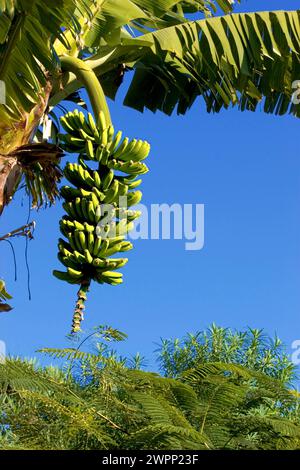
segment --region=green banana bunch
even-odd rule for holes
[[[61,188],[61,195],[64,200],[63,207],[65,214],[60,221],[60,231],[65,238],[60,238],[58,244],[58,259],[66,269],[65,271],[53,271],[54,276],[71,284],[79,284],[80,288],[73,318],[72,332],[79,331],[83,316],[84,306],[91,281],[103,284],[118,285],[123,282],[123,276],[118,270],[128,262],[127,258],[110,258],[117,254],[132,250],[132,243],[126,240],[126,236],[134,226],[134,222],[142,213],[129,208],[141,202],[142,192],[136,189],[143,181],[136,177],[149,171],[143,160],[149,155],[150,145],[146,141],[124,138],[121,131],[116,133],[112,125],[106,125],[104,114],[100,113],[96,122],[93,116],[89,112],[86,117],[81,111],[69,112],[61,118],[61,124],[66,133],[60,135],[61,145],[66,152],[78,154],[78,163],[66,163],[64,174],[69,184]],[[120,197],[127,199],[127,207],[120,206]],[[93,162],[93,169],[88,164],[89,160]]]

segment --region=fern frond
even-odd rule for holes
[[[178,447],[169,447],[170,450],[199,449],[203,449],[205,450],[214,448],[208,437],[192,429],[188,429],[168,424],[154,424],[146,427],[131,435],[128,441],[132,440],[142,445],[142,448],[157,448],[158,444],[160,448],[167,449],[168,447],[164,447],[170,445],[171,441],[169,440],[175,438],[178,443]]]
[[[66,348],[62,349],[54,348],[44,348],[37,351],[37,352],[45,354],[54,359],[65,359],[68,361],[73,360],[94,359],[99,357],[97,355],[86,352],[73,348]]]

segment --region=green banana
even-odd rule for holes
[[[93,233],[89,232],[87,234],[87,244],[89,252],[92,254],[94,249],[95,242],[95,238]]]
[[[60,253],[59,252],[57,256],[59,260],[65,267],[69,268],[68,267],[75,269],[78,269],[78,265],[76,261],[75,262],[72,256],[64,256]]]
[[[131,231],[132,229],[133,231],[134,226],[133,222],[129,221],[128,221],[125,219],[121,219],[119,223],[117,224],[116,229],[116,234],[121,235],[125,235]]]
[[[110,155],[108,150],[107,148],[103,148],[105,149],[103,150],[100,162],[101,162],[101,165],[106,166],[108,162],[109,156]]]
[[[81,125],[78,125],[77,121],[75,117],[72,112],[68,112],[64,117],[65,119],[68,123],[71,128],[78,134],[78,130],[80,129]]]
[[[72,268],[68,267],[67,270],[67,271],[71,278],[72,278],[76,280],[82,279],[83,275],[84,274],[80,271],[78,271]]]
[[[141,185],[142,181],[142,179],[138,179],[140,180],[136,180],[131,183],[129,183],[127,184],[128,190],[135,189]]]
[[[101,185],[101,180],[100,175],[98,171],[94,171],[93,174],[94,185],[100,190],[102,186]]]
[[[92,192],[91,197],[90,199],[92,203],[95,211],[97,208],[100,204],[100,202],[98,198],[95,193],[93,193]]]
[[[138,146],[136,145],[141,145],[138,143],[140,142],[135,139],[133,139],[133,140],[129,142],[124,151],[120,152],[116,152],[115,157],[115,158],[119,159],[123,161],[127,161],[132,159],[132,155],[134,155],[134,149]]]
[[[69,216],[73,218],[77,218],[77,214],[74,206],[73,203],[69,202],[64,202],[62,205],[63,208]]]
[[[123,140],[123,141],[119,147],[114,154],[114,159],[118,159],[125,151],[127,148],[129,144],[129,140],[126,136]]]
[[[84,220],[89,220],[88,209],[87,210],[88,199],[86,198],[82,198],[81,201],[81,208],[84,218]]]
[[[72,200],[81,195],[80,190],[72,187],[67,186],[63,186],[60,191],[61,196],[68,201]]]
[[[94,205],[92,201],[88,201],[87,208],[88,212],[89,220],[91,223],[95,223],[96,221],[96,217]]]
[[[128,210],[126,216],[128,221],[131,222],[135,220],[141,216],[142,212],[140,211],[138,211]]]
[[[123,252],[125,252],[130,250],[134,248],[133,247],[132,243],[128,241],[125,241],[120,244],[120,250],[118,251]]]
[[[92,191],[96,196],[97,196],[98,200],[102,202],[105,198],[105,194],[98,189],[99,188],[94,187]]]
[[[72,246],[67,242],[63,239],[61,238],[59,238],[58,243],[58,247],[61,252],[64,249],[69,251],[70,253],[73,249]]]
[[[105,148],[103,145],[99,145],[96,150],[96,155],[95,153],[96,161],[101,162],[102,158]]]
[[[108,161],[107,167],[113,170],[120,171],[127,173],[133,176],[141,175],[146,173],[149,171],[147,166],[143,163],[139,162],[135,163],[131,161],[127,162],[123,162],[119,160],[113,159]]]
[[[114,269],[119,269],[123,267],[127,264],[128,260],[128,258],[118,258],[114,259],[110,258],[111,259],[107,260],[115,266]],[[111,269],[109,266],[108,264],[108,268]]]
[[[118,196],[119,190],[119,184],[118,180],[114,179],[113,182],[105,194],[105,198],[104,201],[106,204],[110,204],[116,200]]]
[[[110,125],[108,128],[107,132],[108,136],[108,143],[110,144],[112,143],[115,132],[113,125]]]
[[[75,136],[77,135],[77,130],[72,126],[70,122],[65,116],[61,117],[60,121],[63,128],[67,133],[72,135]]]
[[[87,250],[86,238],[85,234],[83,231],[75,230],[74,233],[74,237],[77,248],[79,252],[83,252],[86,248]]]
[[[104,191],[108,189],[114,178],[114,171],[110,170],[109,170],[105,176],[103,180],[102,186]]]
[[[55,271],[54,269],[53,274],[56,278],[60,280],[65,281],[71,284],[76,284],[77,282],[75,279],[70,276],[68,272],[64,272],[56,270]]]
[[[96,236],[95,238],[94,236],[94,244],[92,254],[97,257],[100,250],[101,245],[102,241],[101,237]]]
[[[62,219],[61,222],[62,226],[63,226],[68,229],[75,230],[83,230],[85,229],[84,225],[77,221],[76,220],[72,221],[71,221],[67,219]]]
[[[101,207],[99,204],[95,210],[95,221],[97,225],[100,222],[102,213],[101,208]]]
[[[108,257],[114,255],[119,252],[121,247],[121,243],[120,243],[109,247],[105,252],[105,257]]]
[[[103,239],[101,243],[101,247],[99,251],[97,256],[100,257],[104,257],[107,250],[109,246],[109,241],[106,237],[105,239]]]
[[[84,213],[83,215],[81,204],[81,199],[80,197],[76,197],[74,202],[75,208],[77,214],[80,219],[85,220]]]
[[[94,119],[91,113],[88,113],[87,118],[89,127],[96,140],[98,140],[100,136]]]
[[[137,191],[129,192],[127,196],[127,206],[130,207],[139,204],[142,198],[142,192],[138,190]]]
[[[86,222],[84,222],[84,230],[88,233],[92,233],[96,230],[95,229],[94,225],[92,225]]]
[[[76,258],[77,263],[82,264],[86,262],[85,256],[81,253],[76,250],[75,249],[73,253],[74,255],[75,260]]]
[[[141,202],[142,192],[136,189],[142,182],[136,176],[148,173],[148,167],[142,162],[149,154],[150,146],[146,141],[124,137],[121,131],[115,132],[114,126],[107,121],[104,112],[100,112],[96,120],[91,113],[85,114],[76,109],[61,118],[61,125],[66,133],[59,136],[65,151],[78,154],[77,163],[67,163],[63,173],[70,184],[62,187],[61,195],[64,199],[63,208],[67,216],[63,216],[60,222],[60,231],[65,238],[59,238],[58,249],[58,258],[68,271],[53,271],[56,277],[72,284],[80,284],[73,325],[78,331],[82,317],[82,308],[91,280],[104,284],[117,285],[123,282],[122,273],[116,272],[128,262],[127,258],[111,257],[133,249],[133,244],[125,239],[128,232],[133,229],[135,220],[141,215],[140,211],[127,209]],[[91,168],[90,162],[98,163],[98,168]],[[106,204],[112,207],[111,213],[107,214]],[[126,197],[127,205],[121,202],[120,197]]]
[[[97,124],[101,131],[103,132],[107,127],[107,125],[105,115],[103,111],[100,111],[100,112],[97,118]]]
[[[103,282],[108,283],[112,285],[117,285],[122,283],[123,281],[123,277],[122,273],[120,273],[112,271],[104,271],[106,272],[102,272],[99,276],[99,279]]]
[[[69,232],[65,235],[68,240],[71,247],[74,251],[74,253],[76,249],[77,251],[77,244],[75,239],[75,235],[71,232]]]
[[[126,185],[122,183],[117,180],[118,182],[119,189],[118,190],[118,194],[119,198],[121,196],[126,196],[128,193],[128,185]]]
[[[94,267],[102,269],[107,269],[108,265],[109,264],[107,260],[99,258],[95,258],[92,263]]]
[[[121,141],[122,137],[122,131],[119,131],[115,136],[113,141],[111,143],[109,150],[111,155],[115,152]]]
[[[87,159],[91,160],[95,160],[94,146],[91,140],[88,140],[87,139],[85,148]]]
[[[80,129],[79,132],[81,138],[85,141],[95,141],[94,137],[93,137],[86,132],[82,129]]]
[[[84,255],[87,263],[90,264],[94,263],[93,262],[93,257],[90,253],[88,249],[85,249],[84,251]]]

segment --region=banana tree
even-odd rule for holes
[[[183,115],[193,104],[198,96],[202,97],[208,113],[235,106],[242,110],[254,111],[261,101],[267,113],[300,115],[300,106],[292,99],[295,81],[300,80],[300,11],[282,11],[234,14],[234,2],[229,0],[76,0],[0,0],[0,78],[6,89],[6,102],[0,105],[0,214],[11,201],[20,184],[24,183],[35,208],[47,202],[53,203],[59,195],[58,184],[62,175],[63,148],[72,151],[62,134],[42,132],[50,118],[54,129],[59,125],[55,114],[64,100],[81,105],[80,90],[84,87],[88,93],[91,108],[102,131],[106,131],[104,121],[109,128],[111,124],[105,95],[114,99],[126,73],[132,78],[123,103],[142,112],[146,108],[154,112],[158,110],[170,115],[175,111]],[[78,307],[80,311],[85,292],[81,291]]]

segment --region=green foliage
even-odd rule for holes
[[[103,52],[109,56],[125,37],[131,37],[128,31],[134,28],[147,31],[185,22],[185,14],[194,11],[199,11],[207,15],[215,10],[215,4],[220,5],[224,12],[232,11],[231,0],[212,2],[204,0],[159,0],[104,0],[58,0],[46,3],[42,0],[2,0],[0,4],[0,79],[5,81],[7,90],[7,106],[0,105],[1,121],[7,125],[21,117],[25,111],[29,113],[40,100],[41,95],[47,99],[47,94],[50,90],[52,97],[56,96],[59,103],[63,97],[71,96],[81,86],[61,94],[60,79],[57,69],[59,55],[93,57],[98,60]],[[126,47],[116,51],[114,58],[106,57],[106,70],[101,71],[101,75],[107,73],[107,89],[118,89],[116,85],[109,85],[109,74],[112,73],[112,84],[116,78],[119,64],[138,57],[137,51]],[[54,86],[51,92],[52,80]]]
[[[300,449],[299,395],[288,388],[284,382],[262,371],[257,362],[249,369],[242,363],[205,361],[203,356],[202,363],[187,359],[185,371],[172,378],[141,370],[141,357],[137,356],[135,369],[129,360],[121,359],[103,343],[105,327],[101,327],[89,335],[97,342],[94,353],[81,352],[79,348],[88,337],[82,339],[78,337],[79,347],[62,350],[44,350],[52,357],[66,360],[62,367],[41,367],[33,362],[11,359],[0,365],[0,431],[0,449],[163,449],[193,450],[210,449]],[[120,340],[122,335],[112,333],[112,340]],[[211,357],[212,351],[208,343],[207,358]],[[241,343],[241,358],[247,358]]]
[[[299,11],[284,11],[232,14],[235,2],[228,0],[209,1],[201,0],[160,0],[107,0],[102,4],[89,2],[89,22],[84,21],[80,8],[74,14],[78,28],[77,34],[67,28],[64,35],[70,46],[69,50],[60,43],[54,45],[58,56],[72,52],[76,57],[84,58],[87,64],[92,67],[101,81],[107,96],[114,98],[127,70],[136,69],[125,99],[125,104],[141,111],[147,108],[153,111],[160,110],[170,115],[177,108],[177,113],[185,113],[194,103],[198,96],[203,96],[208,111],[217,112],[234,104],[242,110],[255,110],[258,104],[265,98],[264,110],[269,113],[283,114],[289,112],[299,115],[299,106],[291,105],[292,81],[298,79],[299,71],[298,61],[299,37],[297,30]],[[55,86],[50,101],[51,105],[56,105],[80,88],[80,81],[66,77],[64,91]]]
[[[177,108],[178,114],[184,114],[194,103],[198,95],[203,97],[208,112],[217,112],[232,105],[242,110],[256,110],[257,106],[264,98],[264,112],[282,115],[288,113],[299,116],[299,107],[292,103],[291,97],[293,93],[292,84],[299,76],[299,63],[298,56],[300,43],[298,27],[300,11],[267,12],[235,14],[187,22],[161,30],[150,32],[135,40],[135,44],[147,44],[148,49],[140,60],[144,66],[137,68],[125,100],[125,104],[141,111],[147,108],[153,111],[160,110],[170,115]]]
[[[7,94],[7,106],[0,106],[1,123],[11,124],[10,119],[17,119],[25,111],[29,112],[38,101],[38,95],[45,92],[41,89],[46,87],[49,73],[56,74],[57,60],[53,52],[53,45],[55,40],[67,46],[61,26],[68,28],[74,35],[75,31],[73,20],[75,9],[80,8],[82,12],[87,12],[87,7],[84,0],[60,0],[46,3],[42,0],[3,0],[0,6],[0,79],[5,81]]]
[[[91,68],[102,83],[106,96],[114,98],[127,71],[135,69],[124,103],[143,112],[145,108],[170,114],[176,109],[178,113],[185,113],[194,103],[198,95],[203,97],[208,111],[217,112],[234,104],[242,110],[254,110],[264,98],[264,110],[269,113],[299,115],[299,105],[292,104],[293,82],[299,78],[299,11],[284,11],[232,14],[235,2],[228,0],[65,0],[46,3],[42,0],[3,0],[0,4],[0,78],[6,85],[6,105],[0,104],[0,134],[2,138],[3,156],[24,144],[32,143],[34,135],[36,142],[47,144],[39,126],[42,120],[46,124],[48,113],[55,122],[55,107],[65,100],[82,104],[79,91],[84,85],[81,78],[64,69],[64,63],[70,59],[84,61],[85,66]],[[50,164],[46,164],[45,155],[41,155],[37,161],[32,162],[32,151],[26,154],[27,166],[22,164],[22,172],[36,207],[48,200],[52,203],[57,196],[56,184],[60,177],[55,148],[45,153]],[[54,124],[49,141],[56,143],[57,130]]]
[[[182,374],[186,369],[196,367],[200,364],[204,364],[208,362],[219,362],[241,364],[251,370],[260,371],[285,383],[290,383],[295,377],[295,366],[290,362],[282,344],[278,337],[272,339],[266,336],[262,330],[252,329],[250,328],[245,331],[235,331],[217,326],[213,324],[209,329],[193,334],[188,334],[185,338],[172,340],[166,339],[161,341],[158,351],[159,353],[159,361],[162,372],[169,377],[176,377]]]

